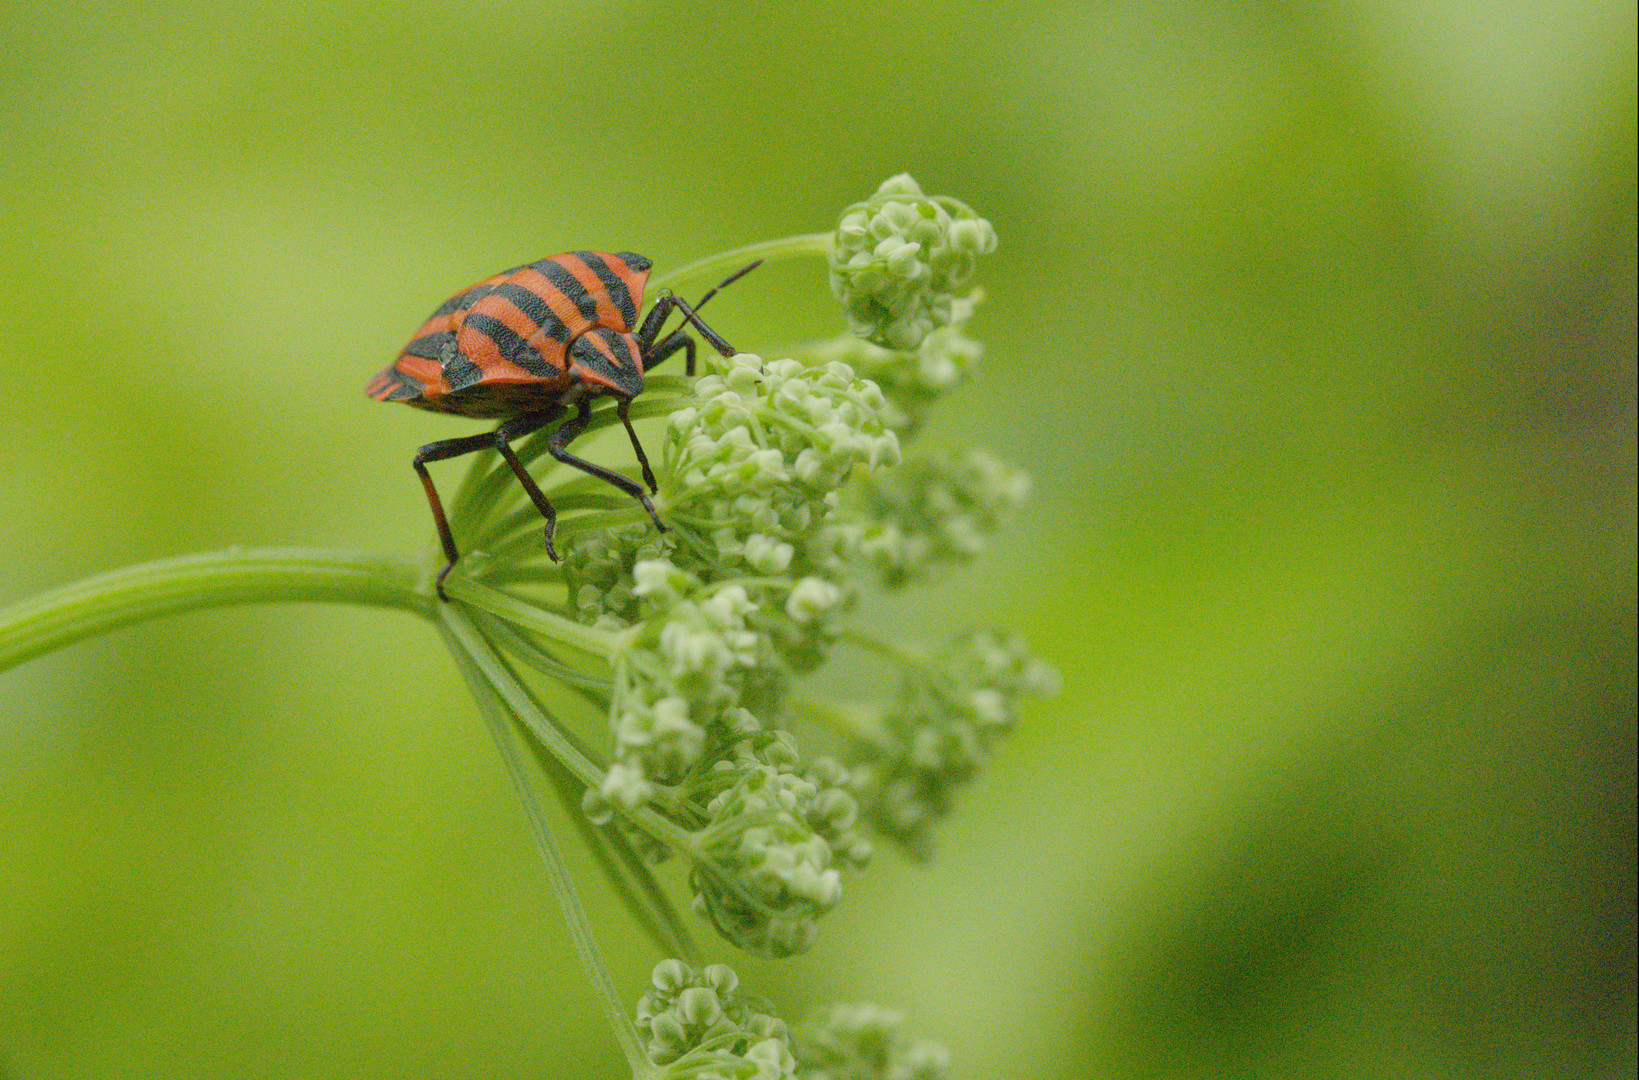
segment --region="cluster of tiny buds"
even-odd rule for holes
[[[927,196],[912,177],[902,173],[884,182],[873,196],[846,209],[839,220],[830,255],[830,285],[857,336],[896,350],[916,349],[929,333],[956,320],[954,302],[963,295],[979,256],[995,250],[998,238],[992,225],[956,199]]]
[[[803,766],[791,735],[764,729],[793,674],[820,665],[834,642],[834,623],[855,596],[849,578],[860,553],[838,541],[839,488],[854,474],[887,469],[900,462],[898,439],[884,422],[888,404],[878,388],[841,363],[768,362],[741,353],[697,381],[690,405],[674,413],[668,426],[659,504],[674,526],[662,544],[623,558],[605,538],[572,545],[565,569],[571,595],[583,612],[624,628],[610,707],[616,755],[600,786],[587,794],[587,811],[599,821],[652,803],[659,788],[671,791],[665,804],[691,836],[696,908],[738,946],[767,956],[804,951],[814,939],[817,921],[841,896],[840,871],[863,865],[870,845],[853,830],[860,812],[839,767]]]
[[[1051,668],[1030,656],[1018,638],[995,631],[972,631],[958,636],[925,662],[907,668],[895,703],[880,710],[849,744],[844,753],[853,767],[850,783],[874,829],[896,840],[912,857],[927,858],[931,851],[931,827],[951,812],[957,791],[971,780],[988,759],[995,744],[1014,725],[1017,703],[1024,696],[1050,696],[1058,692],[1058,677]]]
[[[654,967],[649,991],[637,1003],[636,1025],[655,1080],[947,1080],[949,1056],[942,1046],[925,1040],[913,1040],[906,1034],[903,1014],[868,1004],[837,1005],[792,1033],[763,1000],[741,993],[737,975],[723,964],[710,965],[698,972],[673,958]]]
[[[858,552],[839,550],[829,522],[839,506],[837,491],[854,471],[889,468],[900,460],[897,437],[882,422],[886,403],[879,390],[838,362],[814,368],[793,360],[767,363],[742,353],[697,382],[692,404],[672,416],[663,458],[667,477],[659,501],[674,525],[665,540],[622,555],[619,535],[590,534],[572,544],[564,569],[570,597],[584,616],[628,629],[617,669],[612,715],[618,770],[612,769],[598,798],[631,807],[649,797],[654,783],[672,784],[760,729],[745,711],[747,691],[782,670],[805,671],[822,662],[832,640],[831,622],[843,613],[854,594],[846,577]]]
[[[702,785],[707,793],[717,790],[705,807],[705,825],[695,834],[698,848],[707,857],[695,871],[695,910],[709,918],[727,940],[759,955],[786,956],[807,951],[817,934],[817,919],[832,909],[842,897],[841,870],[862,868],[871,856],[871,844],[855,829],[860,814],[855,796],[842,785],[848,773],[826,758],[803,771],[793,738],[780,732],[759,751],[716,763]]]
[[[639,1000],[635,1023],[656,1080],[778,1080],[798,1076],[786,1024],[768,1011],[767,1003],[740,993],[738,976],[725,965],[712,964],[697,972],[682,962],[671,958],[654,967],[649,991]]]
[[[861,553],[875,566],[883,584],[892,589],[937,577],[950,568],[968,563],[985,549],[988,537],[1006,524],[1029,496],[1032,486],[1029,476],[982,450],[971,450],[908,460],[902,468],[865,478],[862,487],[867,516],[872,523],[861,539]]]

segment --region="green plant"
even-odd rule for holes
[[[181,609],[270,600],[337,601],[402,607],[435,623],[479,705],[519,793],[577,947],[635,1077],[917,1078],[944,1076],[943,1052],[905,1039],[898,1016],[869,1006],[840,1007],[794,1035],[719,964],[695,973],[696,946],[651,866],[665,857],[687,862],[694,908],[734,947],[779,957],[809,949],[850,874],[870,860],[873,833],[926,858],[933,829],[1012,723],[1020,696],[1053,692],[1054,676],[1007,634],[981,629],[924,649],[876,639],[846,624],[868,588],[900,589],[968,562],[1028,494],[1027,478],[984,453],[920,454],[908,450],[931,406],[972,372],[982,350],[965,332],[980,296],[967,287],[977,257],[996,245],[991,225],[955,200],[928,197],[905,175],[843,212],[836,232],[792,237],[721,253],[656,279],[654,287],[716,276],[749,260],[823,254],[854,333],[798,347],[786,358],[710,357],[702,377],[654,376],[630,414],[666,421],[655,504],[669,531],[657,534],[644,511],[591,477],[559,472],[545,488],[562,516],[563,564],[546,559],[534,510],[492,452],[478,457],[448,509],[467,552],[445,584],[451,603],[434,599],[437,566],[321,550],[228,551],[139,566],[72,585],[0,612],[0,669],[98,632]],[[633,1023],[611,982],[550,831],[537,786],[542,779],[563,803],[614,889],[665,955]],[[897,675],[899,690],[883,703],[833,701],[805,685],[840,645],[863,650]],[[791,728],[817,726],[837,747],[833,756],[804,755]],[[578,735],[576,710],[604,717],[611,740],[599,751]],[[517,447],[526,464],[545,455],[544,431]],[[592,431],[617,423],[613,407],[595,412]]]

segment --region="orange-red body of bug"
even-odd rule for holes
[[[631,399],[643,388],[643,357],[635,335],[651,261],[637,254],[580,251],[555,255],[499,273],[447,299],[410,338],[398,359],[369,382],[365,392],[374,400],[403,402],[413,407],[479,418],[504,418],[548,408],[605,392]]]

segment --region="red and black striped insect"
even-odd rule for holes
[[[490,448],[497,449],[545,520],[545,550],[554,561],[555,510],[512,449],[511,442],[546,425],[573,408],[576,413],[549,435],[546,449],[557,460],[604,480],[639,500],[659,530],[666,531],[647,494],[657,490],[655,478],[628,415],[629,403],[644,388],[644,372],[682,350],[688,375],[694,375],[696,346],[685,327],[661,337],[663,326],[674,309],[722,356],[733,356],[736,350],[699,318],[697,311],[720,289],[760,265],[756,262],[732,275],[693,306],[671,294],[664,295],[637,325],[651,260],[637,254],[580,251],[555,255],[501,272],[451,297],[433,312],[404,347],[399,358],[368,383],[366,394],[377,401],[400,401],[420,409],[504,421],[491,432],[431,443],[418,449],[412,464],[423,483],[447,561],[437,580],[441,599],[444,579],[460,556],[426,464]],[[649,492],[627,477],[568,453],[567,446],[588,424],[593,397],[613,395]]]

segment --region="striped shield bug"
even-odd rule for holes
[[[426,444],[417,451],[412,463],[424,487],[447,562],[437,578],[439,596],[444,599],[443,582],[460,555],[426,464],[490,448],[497,450],[545,520],[545,547],[550,559],[559,560],[553,544],[557,514],[510,444],[575,410],[547,439],[547,451],[557,460],[607,482],[637,499],[660,531],[666,531],[648,495],[658,489],[653,473],[628,414],[630,401],[643,390],[645,371],[682,350],[688,375],[694,375],[696,346],[686,327],[690,326],[723,357],[734,356],[735,350],[696,313],[719,290],[755,268],[760,260],[736,272],[692,306],[672,294],[663,295],[638,325],[650,260],[638,254],[579,251],[559,254],[501,272],[447,299],[414,333],[395,362],[369,381],[365,394],[377,401],[399,401],[420,409],[502,421],[493,431]],[[649,491],[625,476],[568,453],[567,446],[589,423],[592,398],[614,396],[617,414],[630,439]],[[685,326],[663,337],[665,323],[674,310],[683,315]]]

